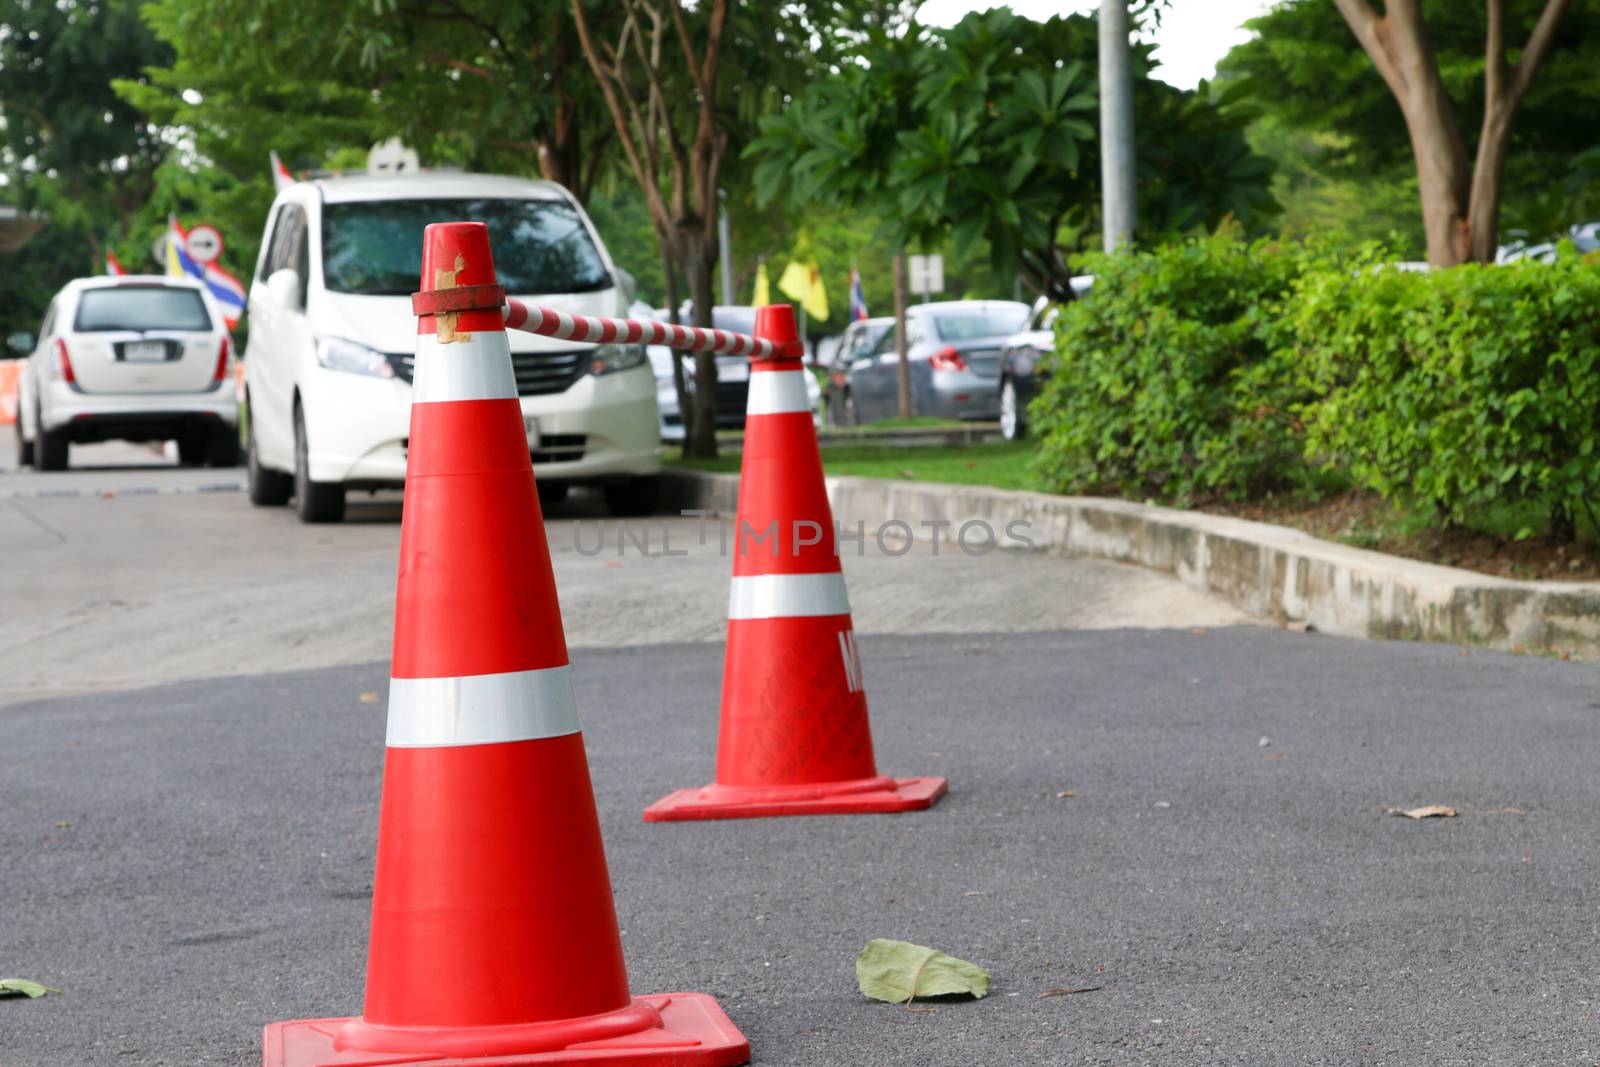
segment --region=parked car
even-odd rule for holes
[[[907,346],[911,388],[915,410],[920,415],[960,419],[992,419],[998,416],[998,363],[1003,342],[1027,321],[1030,307],[1019,302],[974,300],[920,304],[907,309]],[[897,355],[893,330],[886,330],[870,354],[853,360],[848,371],[846,403],[851,421],[870,421],[898,414]]]
[[[749,382],[749,360],[748,356],[720,355],[716,357],[717,375],[716,423],[719,429],[742,429],[745,424]],[[653,345],[648,347],[648,357],[656,379],[657,403],[660,414],[660,436],[662,441],[681,442],[685,436],[685,427],[679,405],[672,369],[672,351],[667,346]],[[712,328],[748,334],[753,333],[756,309],[749,306],[717,306],[712,309]],[[814,424],[819,420],[821,390],[814,375],[807,373],[807,386]],[[693,307],[686,303],[679,311],[679,323],[693,324]],[[693,393],[692,362],[685,360],[686,389]],[[654,316],[661,322],[671,321],[666,310],[657,310]]]
[[[887,331],[893,333],[894,317],[881,317],[852,321],[842,334],[831,359],[824,367],[827,377],[826,400],[827,419],[832,426],[849,425],[852,421],[847,397],[849,367],[857,360],[870,356]]]
[[[419,285],[424,227],[437,221],[474,220],[488,224],[497,273],[510,295],[572,313],[617,317],[631,302],[630,284],[615,265],[585,212],[565,189],[551,182],[459,173],[335,177],[292,184],[278,194],[269,217],[249,298],[251,322],[245,377],[249,498],[257,506],[284,505],[293,497],[302,521],[338,521],[344,512],[346,490],[402,486],[406,468],[416,329],[409,298]],[[660,465],[655,388],[642,345],[574,343],[512,330],[507,338],[542,499],[560,499],[571,484],[597,484],[615,513],[634,514],[654,507]]]
[[[1054,349],[1054,326],[1060,307],[1041,295],[1035,303],[1026,329],[1007,339],[1003,348],[1000,362],[999,419],[1002,435],[1005,440],[1019,440],[1027,435],[1027,406],[1042,384],[1043,356]],[[1069,281],[1076,297],[1081,299],[1092,290],[1093,276],[1076,276]]]
[[[142,442],[176,440],[180,462],[185,465],[236,466],[239,461],[239,408],[231,382],[233,367],[232,343],[221,311],[207,289],[195,279],[136,275],[77,279],[64,286],[50,302],[36,339],[26,333],[14,339],[17,348],[29,351],[18,384],[17,466],[33,465],[46,472],[67,469],[70,445],[111,440]]]

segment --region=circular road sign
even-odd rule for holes
[[[213,226],[203,224],[193,227],[188,233],[185,248],[192,259],[201,264],[208,264],[216,261],[223,252],[224,244],[220,232]]]

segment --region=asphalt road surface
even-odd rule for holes
[[[355,495],[348,522],[330,526],[303,526],[288,509],[252,509],[244,495],[240,470],[179,469],[150,449],[116,443],[72,449],[73,470],[58,473],[0,470],[0,702],[196,679],[372,662],[390,655],[400,510],[400,494]],[[1231,605],[1160,575],[1118,564],[1003,552],[971,557],[945,544],[936,558],[927,540],[881,552],[870,536],[863,555],[847,543],[843,559],[858,631],[868,634],[1225,625],[1250,621]],[[725,635],[731,560],[722,550],[723,525],[676,517],[620,522],[609,518],[596,494],[578,493],[547,511],[547,524],[569,645],[614,647],[675,641],[718,641]],[[10,427],[0,427],[0,462],[11,463]]]
[[[581,651],[574,658],[579,700],[634,992],[713,992],[767,1065],[1346,1064],[1593,1064],[1600,1059],[1595,738],[1600,716],[1593,666],[1420,645],[1352,642],[1252,627],[1217,630],[867,636],[861,642],[880,765],[886,772],[948,775],[952,792],[929,813],[646,825],[640,810],[671,788],[707,781],[712,767],[721,649],[712,643]],[[0,1002],[0,1065],[255,1064],[264,1022],[359,1011],[383,737],[383,663],[27,703],[4,708],[0,969],[64,988],[63,996]],[[992,971],[991,996],[920,1012],[866,1000],[855,989],[853,956],[873,936],[933,944]],[[1384,808],[1441,803],[1461,810],[1457,818],[1411,821]]]

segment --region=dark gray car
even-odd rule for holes
[[[915,411],[919,415],[958,419],[995,419],[999,412],[999,362],[1004,341],[1027,323],[1030,307],[1015,301],[952,301],[911,306],[907,311],[907,340],[909,373]],[[898,415],[897,356],[893,329],[886,331],[872,352],[851,362],[848,371],[848,398],[855,420],[864,422]]]

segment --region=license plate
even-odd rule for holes
[[[165,362],[168,348],[164,342],[155,341],[153,342],[128,342],[123,349],[123,357],[125,362]]]
[[[740,382],[747,381],[749,377],[749,370],[748,363],[741,360],[740,362],[721,365],[718,369],[718,377],[720,381],[729,382]]]
[[[524,416],[524,421],[527,444],[530,452],[537,451],[540,445],[541,438],[539,424],[536,417]]]

